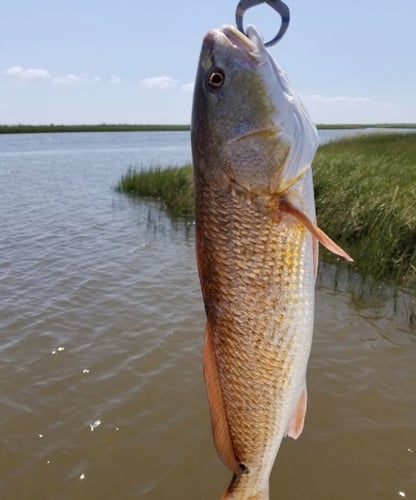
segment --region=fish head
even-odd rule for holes
[[[285,74],[279,69],[266,49],[260,35],[254,27],[248,27],[246,36],[231,25],[209,31],[203,40],[194,91],[191,132],[194,163],[197,179],[201,178],[205,182],[224,185],[232,183],[256,195],[267,195],[281,192],[309,166],[315,153],[318,142],[316,129],[293,90]]]

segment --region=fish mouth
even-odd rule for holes
[[[218,29],[212,30],[205,36],[205,43],[211,45],[219,42],[220,44],[229,45],[236,49],[250,62],[254,62],[259,65],[265,62],[267,58],[266,51],[261,37],[254,26],[249,26],[244,34],[235,27],[231,25],[225,25]]]
[[[247,36],[233,26],[229,25],[224,25],[220,30],[227,38],[232,45],[242,50],[255,53],[258,52],[258,45]]]

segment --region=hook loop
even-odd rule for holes
[[[290,12],[288,6],[281,0],[240,0],[237,6],[236,13],[236,21],[237,27],[240,31],[244,33],[243,21],[243,17],[245,13],[248,9],[260,4],[266,3],[276,11],[281,17],[281,25],[279,30],[277,34],[273,39],[269,41],[264,44],[267,48],[275,44],[282,38],[286,31],[288,27],[290,19]]]

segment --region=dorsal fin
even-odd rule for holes
[[[353,262],[351,256],[338,245],[328,236],[300,210],[293,205],[285,198],[281,198],[279,204],[280,210],[293,216],[298,219],[323,246],[333,253],[344,258],[349,262]]]
[[[203,353],[203,365],[205,381],[207,390],[211,417],[211,421],[213,437],[216,448],[219,455],[227,467],[236,474],[241,473],[238,462],[235,456],[227,420],[222,392],[219,379],[215,355],[212,328],[208,319],[205,331],[205,339]]]

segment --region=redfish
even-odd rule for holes
[[[297,438],[302,433],[307,405],[306,374],[312,339],[314,316],[314,292],[318,258],[318,240],[335,253],[351,260],[349,256],[316,226],[311,164],[319,142],[316,129],[284,73],[277,66],[265,48],[260,36],[253,27],[249,27],[246,36],[230,25],[207,33],[202,44],[194,92],[191,133],[194,170],[196,227],[196,250],[201,287],[207,318],[203,355],[203,366],[209,402],[213,437],[218,454],[233,473],[233,478],[222,498],[241,500],[269,499],[269,476],[283,437]]]

